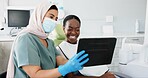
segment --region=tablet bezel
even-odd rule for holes
[[[77,53],[81,51],[81,50],[85,50],[86,52],[87,53],[88,53],[89,60],[85,65],[84,63],[84,67],[90,66],[103,65],[111,64],[113,55],[114,54],[114,50],[116,45],[117,38],[113,37],[109,38],[80,38],[78,42],[78,44]],[[100,51],[101,52],[96,52],[96,51]]]

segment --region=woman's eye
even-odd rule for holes
[[[53,19],[52,15],[50,18]]]
[[[54,20],[57,21],[59,19],[57,18]]]

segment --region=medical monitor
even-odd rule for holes
[[[26,27],[28,25],[30,16],[30,10],[18,10],[12,9],[8,9],[8,27],[19,27],[17,28]]]

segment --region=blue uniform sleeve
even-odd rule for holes
[[[61,55],[59,51],[55,48],[56,52],[56,56]]]
[[[20,37],[19,37],[16,41],[14,49],[17,63],[18,65],[16,66],[20,67],[26,65],[35,65],[40,66],[40,59],[38,54],[38,50],[37,46],[34,45],[32,40],[28,35],[24,35]]]

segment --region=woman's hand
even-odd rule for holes
[[[88,60],[88,55],[87,53],[86,55],[84,50],[75,55],[70,59],[69,60],[66,64],[62,65],[61,64],[58,68],[58,70],[62,75],[63,76],[64,76],[69,73],[80,70],[81,69],[82,69],[84,64],[88,62],[89,58]],[[87,58],[86,59],[86,57],[87,57]]]

